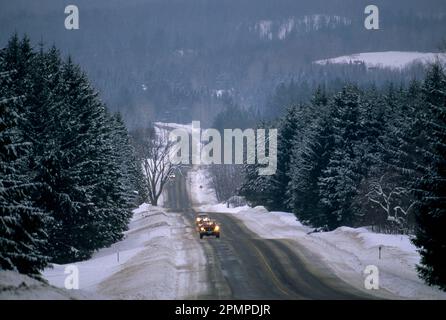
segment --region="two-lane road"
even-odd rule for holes
[[[331,273],[329,269],[323,268],[323,263],[314,257],[309,257],[307,252],[294,241],[278,239],[263,239],[259,238],[244,226],[242,222],[230,215],[222,213],[208,213],[213,218],[220,222],[222,230],[221,239],[211,237],[201,240],[208,256],[214,256],[216,261],[212,267],[220,270],[226,285],[223,296],[218,290],[225,286],[221,284],[211,291],[209,298],[251,299],[359,299],[370,298],[363,293],[353,288]],[[190,218],[193,224],[194,212],[186,211]]]
[[[364,292],[354,288],[336,276],[313,254],[300,246],[297,242],[285,239],[261,239],[244,226],[243,222],[231,215],[220,213],[207,213],[221,224],[222,231],[221,238],[210,237],[199,240],[202,244],[208,263],[208,278],[210,286],[209,294],[199,298],[208,299],[369,299],[374,297]],[[190,223],[193,227],[196,213],[191,206],[185,183],[185,179],[180,176],[168,187],[168,202],[173,210],[184,212]]]

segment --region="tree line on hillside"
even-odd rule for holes
[[[127,130],[119,114],[109,114],[85,75],[71,59],[63,60],[55,47],[46,50],[42,47],[37,50],[33,49],[27,36],[20,40],[16,34],[0,52],[0,259],[0,269],[13,270],[36,276],[49,262],[66,263],[88,258],[96,249],[107,246],[121,239],[131,216],[131,209],[139,201],[137,192],[141,174]]]
[[[290,210],[303,222],[318,228],[332,230],[340,226],[372,226],[379,231],[415,234],[414,243],[418,248],[422,258],[418,269],[421,276],[428,284],[435,284],[446,290],[446,237],[444,232],[446,224],[446,76],[443,67],[438,63],[429,67],[423,81],[413,81],[407,88],[390,85],[383,91],[375,88],[361,89],[353,85],[346,86],[338,93],[328,94],[321,87],[314,93],[311,103],[289,107],[281,118],[269,126],[279,129],[277,173],[272,176],[258,176],[255,166],[245,166],[245,181],[239,191],[252,205],[263,205],[272,210]]]
[[[0,44],[5,44],[10,31],[26,32],[37,39],[43,34],[48,41],[74,55],[100,90],[110,110],[120,111],[130,128],[134,129],[152,119],[159,121],[189,123],[193,120],[200,120],[208,125],[212,123],[212,115],[225,108],[215,91],[226,91],[231,93],[238,104],[245,106],[264,106],[266,95],[282,82],[286,82],[292,77],[298,82],[307,81],[310,88],[322,82],[349,79],[359,83],[373,78],[377,85],[393,77],[402,79],[414,73],[397,70],[365,70],[360,66],[315,66],[312,61],[361,52],[398,50],[409,51],[435,52],[446,30],[446,16],[442,15],[445,3],[440,0],[374,0],[382,15],[381,28],[387,32],[370,32],[364,28],[366,1],[350,0],[319,0],[307,1],[285,0],[228,0],[220,1],[198,0],[152,0],[148,1],[130,0],[117,2],[108,0],[79,1],[80,17],[80,29],[75,32],[67,32],[63,27],[63,14],[66,4],[58,0],[33,3],[27,0],[3,1],[0,13]],[[304,97],[309,90],[301,89]]]

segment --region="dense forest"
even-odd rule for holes
[[[97,249],[111,244],[121,239],[131,216],[131,210],[139,201],[137,193],[140,174],[127,130],[120,115],[108,112],[84,73],[70,59],[62,60],[61,55],[56,48],[34,50],[26,37],[21,40],[13,35],[6,47],[0,51],[0,245],[0,269],[10,269],[35,276],[49,263],[65,263],[86,259]]]
[[[85,70],[111,111],[120,111],[130,129],[146,126],[149,121],[162,121],[188,123],[198,119],[205,125],[211,125],[215,116],[226,108],[230,100],[244,108],[253,108],[273,119],[281,111],[269,106],[270,94],[280,83],[288,83],[292,80],[301,87],[298,92],[303,102],[311,98],[309,94],[320,84],[340,88],[340,81],[349,80],[360,85],[374,83],[379,87],[388,81],[408,83],[414,75],[421,76],[418,68],[407,70],[368,70],[362,66],[317,66],[312,61],[360,52],[400,50],[408,51],[436,52],[446,30],[446,19],[443,0],[378,0],[373,3],[380,8],[380,30],[372,33],[364,28],[364,9],[370,2],[365,0],[321,0],[307,1],[285,0],[131,0],[124,1],[111,0],[75,0],[80,12],[80,30],[68,31],[63,27],[64,9],[70,1],[46,0],[35,2],[20,0],[11,2],[4,0],[0,13],[0,44],[4,45],[12,32],[27,33],[35,41],[42,39],[49,45],[56,44],[65,54],[70,53]]]

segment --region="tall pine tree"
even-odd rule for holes
[[[418,270],[421,277],[430,285],[436,285],[446,291],[446,237],[445,233],[446,225],[446,77],[443,69],[440,64],[435,64],[429,69],[422,88],[423,96],[422,100],[426,108],[422,118],[426,135],[426,143],[419,148],[424,161],[417,162],[417,169],[422,173],[416,184],[416,189],[419,202],[416,215],[418,225],[414,242],[419,249],[421,260]]]
[[[20,123],[24,121],[24,109],[23,102],[28,99],[26,86],[30,83],[26,81],[17,81],[22,73],[27,71],[32,58],[28,39],[24,39],[21,43],[15,35],[10,41],[7,48],[1,52],[0,57],[0,248],[0,268],[10,270],[15,270],[19,272],[36,276],[46,266],[48,259],[41,252],[46,243],[46,236],[44,230],[45,215],[40,209],[36,207],[30,196],[38,186],[32,182],[28,174],[28,169],[27,165],[31,143],[25,140],[23,133],[20,128]]]
[[[325,212],[325,223],[330,229],[338,227],[342,225],[352,225],[360,213],[353,207],[353,201],[357,194],[359,184],[362,178],[360,170],[359,144],[362,143],[363,138],[360,118],[362,105],[361,96],[357,88],[351,86],[347,86],[339,93],[334,98],[331,102],[331,116],[333,123],[333,131],[334,145],[327,168],[323,170],[322,176],[318,180],[320,200]]]
[[[301,142],[295,141],[288,175],[290,179],[289,186],[287,193],[289,207],[301,221],[316,226],[322,226],[325,222],[324,215],[325,217],[324,207],[320,205],[319,198],[320,200],[318,181],[329,162],[334,145],[333,131],[330,112],[327,105],[328,101],[324,92],[319,88],[316,92],[312,101],[312,109],[317,115],[311,125],[307,129]]]

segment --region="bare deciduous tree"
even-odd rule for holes
[[[417,202],[410,198],[410,194],[411,190],[407,188],[395,186],[385,181],[386,175],[384,174],[378,179],[369,183],[369,190],[366,196],[369,201],[378,205],[385,213],[388,221],[396,225],[401,228],[407,227],[407,222],[408,216],[416,203]]]
[[[170,157],[173,150],[173,143],[168,138],[168,131],[159,129],[157,133],[153,130],[139,130],[136,134],[135,140],[137,145],[136,147],[139,158],[141,162],[144,175],[144,182],[147,192],[148,200],[152,205],[156,206],[167,182],[178,166],[174,164],[170,161]]]

